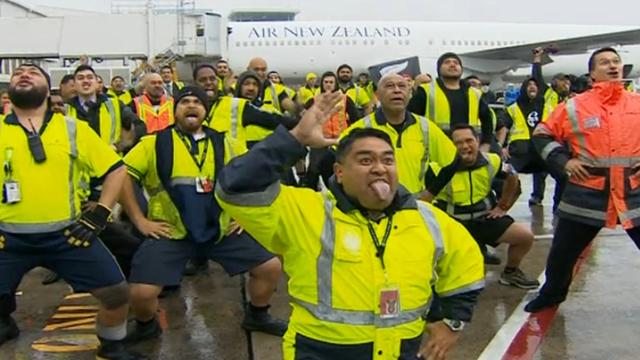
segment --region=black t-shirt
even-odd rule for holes
[[[454,90],[449,89],[445,87],[442,87],[449,104],[450,112],[451,123],[452,127],[457,124],[469,124],[469,116],[468,111],[469,107],[468,102],[468,90],[464,87]]]

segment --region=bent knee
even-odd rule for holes
[[[275,275],[279,275],[282,271],[282,263],[278,257],[274,257],[261,264],[250,270],[250,274],[253,276],[267,275],[268,274]]]
[[[112,310],[128,304],[129,300],[129,287],[126,281],[110,286],[94,290],[92,293],[107,310]]]

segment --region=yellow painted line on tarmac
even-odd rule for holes
[[[31,345],[34,350],[45,352],[72,352],[91,351],[97,349],[99,343],[97,337],[93,334],[61,334],[57,335],[49,336],[38,339]]]
[[[92,318],[83,319],[79,320],[69,321],[53,324],[47,324],[43,330],[44,331],[52,331],[56,330],[63,329],[63,330],[72,326],[79,325],[91,324],[95,325],[95,317],[90,317]]]
[[[77,330],[93,330],[95,333],[95,324],[90,324],[88,325],[79,325],[63,329],[66,331]]]
[[[82,318],[95,317],[97,313],[97,312],[93,311],[95,312],[74,313],[57,313],[52,316],[51,319],[63,319]]]
[[[92,295],[89,293],[73,293],[73,294],[66,295],[64,299],[66,300],[79,299],[89,297]]]
[[[60,311],[70,311],[89,310],[95,310],[95,311],[99,310],[99,307],[94,305],[62,305],[57,309],[58,313]]]

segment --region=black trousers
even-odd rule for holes
[[[588,225],[564,218],[560,218],[553,238],[553,242],[548,256],[546,270],[545,269],[546,280],[540,291],[540,295],[554,302],[560,302],[565,301],[572,278],[573,269],[580,255],[597,235],[601,228]],[[640,250],[640,227],[635,227],[626,231],[636,245]]]

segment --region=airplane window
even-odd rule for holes
[[[316,44],[319,46],[320,44],[321,46],[321,40],[317,40]]]
[[[241,45],[241,44],[238,40],[235,44],[236,47],[240,47]]]
[[[502,42],[501,41],[497,41],[497,45],[500,46],[502,45]]]
[[[475,41],[471,40],[471,42],[470,40],[471,46],[475,46]]]
[[[490,44],[491,46],[495,46],[495,42],[493,41],[491,41]]]
[[[458,46],[462,46],[462,41],[460,40],[458,40],[457,43]]]
[[[285,44],[286,43],[282,40],[281,42],[280,40],[280,46],[284,46]]]
[[[262,41],[259,41],[257,44],[257,46],[261,47],[262,45]]]
[[[442,45],[447,45],[446,40],[443,40],[442,43]]]
[[[338,43],[338,45],[341,45],[339,46],[343,45],[342,40],[339,40]]]
[[[410,41],[409,40],[405,40],[405,45],[410,45]]]
[[[428,42],[429,45],[433,45],[433,41],[431,38]]]
[[[468,41],[466,39],[464,42],[465,47],[466,46],[468,45]]]
[[[301,42],[302,46],[306,46],[306,41],[304,40]]]
[[[297,40],[295,40],[294,43],[295,46],[299,46],[299,41]]]
[[[331,45],[335,45],[335,40],[331,40]]]
[[[247,47],[248,45],[246,41],[244,42],[243,43],[243,47]]]
[[[255,46],[255,42],[253,41],[251,41],[250,46],[253,47]]]
[[[486,40],[484,40],[484,45],[487,46],[488,46],[488,41]]]
[[[289,40],[287,43],[288,46],[291,46],[292,45],[292,41]]]
[[[389,41],[388,40],[384,40],[384,45],[389,45]]]
[[[367,45],[368,43],[368,41],[367,40],[363,40],[363,45]]]
[[[375,41],[373,40],[371,40],[370,43],[371,46],[375,46]]]

